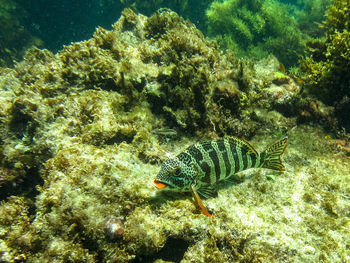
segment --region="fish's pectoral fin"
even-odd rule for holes
[[[235,185],[244,181],[244,178],[237,176],[239,175],[233,174],[231,175],[220,182],[222,185],[222,183],[226,184]]]
[[[207,185],[205,186],[201,186],[197,191],[199,195],[205,198],[213,197],[217,197],[218,195],[217,189],[213,186],[211,185]]]
[[[202,214],[203,214],[209,217],[213,217],[213,215],[209,213],[205,206],[203,204],[196,190],[195,185],[191,185],[192,192],[195,200],[196,205],[201,209]]]

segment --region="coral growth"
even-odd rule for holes
[[[12,69],[2,69],[0,74],[0,180],[1,194],[0,213],[0,262],[152,262],[156,261],[193,262],[314,262],[319,260],[337,262],[348,260],[349,228],[349,177],[344,176],[349,169],[348,158],[320,130],[297,126],[298,122],[305,121],[332,127],[332,111],[320,102],[300,98],[300,88],[294,80],[282,72],[280,63],[273,55],[256,63],[238,59],[230,52],[222,53],[215,42],[208,41],[191,23],[185,21],[173,12],[163,9],[149,17],[137,15],[130,9],[126,9],[110,31],[98,27],[92,39],[67,46],[55,55],[47,50],[31,49],[22,61]],[[290,138],[290,144],[284,158],[287,172],[282,174],[260,170],[237,176],[236,180],[220,187],[218,197],[203,201],[216,216],[212,221],[198,212],[189,195],[162,195],[151,185],[160,163],[172,153],[178,153],[191,144],[208,137],[212,138],[226,134],[249,138],[262,150],[275,137],[287,134]],[[160,138],[157,133],[177,133],[174,137]]]

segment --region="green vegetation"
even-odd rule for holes
[[[304,33],[313,38],[317,38],[321,37],[324,33],[324,28],[320,26],[324,19],[324,14],[327,8],[332,2],[332,0],[299,0],[298,3],[300,6],[294,9],[295,16],[297,17],[298,23],[298,28]]]
[[[350,2],[346,0],[336,0],[328,9],[326,13],[326,19],[323,26],[326,30],[326,35],[322,38],[308,43],[308,56],[301,61],[301,70],[305,77],[305,86],[309,92],[323,101],[328,104],[335,106],[336,111],[341,125],[350,130],[350,123],[348,115],[350,108],[350,104],[349,100],[350,94],[350,16]]]
[[[208,34],[217,39],[221,47],[231,49],[239,56],[246,56],[260,58],[266,57],[270,53],[274,54],[278,59],[288,67],[296,65],[298,60],[298,56],[304,53],[306,41],[312,36],[317,35],[315,23],[323,14],[325,6],[325,1],[308,1],[303,11],[297,10],[291,6],[272,0],[247,1],[239,0],[226,0],[224,1],[214,1],[207,11],[208,27]],[[305,14],[312,14],[310,17]]]

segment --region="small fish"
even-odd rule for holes
[[[294,79],[294,80],[298,85],[302,86],[304,84],[304,80],[303,80],[292,73],[290,73],[289,76]]]
[[[183,192],[192,191],[196,205],[200,208],[202,213],[210,217],[211,215],[201,201],[200,196],[207,198],[217,196],[217,191],[215,188],[215,184],[220,181],[226,180],[236,173],[251,168],[266,168],[274,170],[284,171],[285,168],[281,161],[280,157],[287,147],[287,136],[269,147],[263,152],[259,153],[245,140],[234,137],[227,137],[222,139],[209,141],[191,146],[173,158],[165,161],[162,165],[160,170],[153,183],[159,189],[164,189]]]
[[[152,133],[157,135],[168,136],[176,136],[177,134],[176,130],[168,128],[159,128],[161,129],[156,129],[152,130]]]
[[[285,74],[286,73],[286,69],[283,63],[280,62],[279,64],[279,68],[280,72],[284,73]]]

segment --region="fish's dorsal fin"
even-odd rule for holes
[[[247,151],[248,154],[255,154],[253,155],[258,156],[258,153],[251,144],[246,141],[246,140],[238,138],[234,136],[233,136],[224,137],[231,143],[237,145],[243,149]]]

